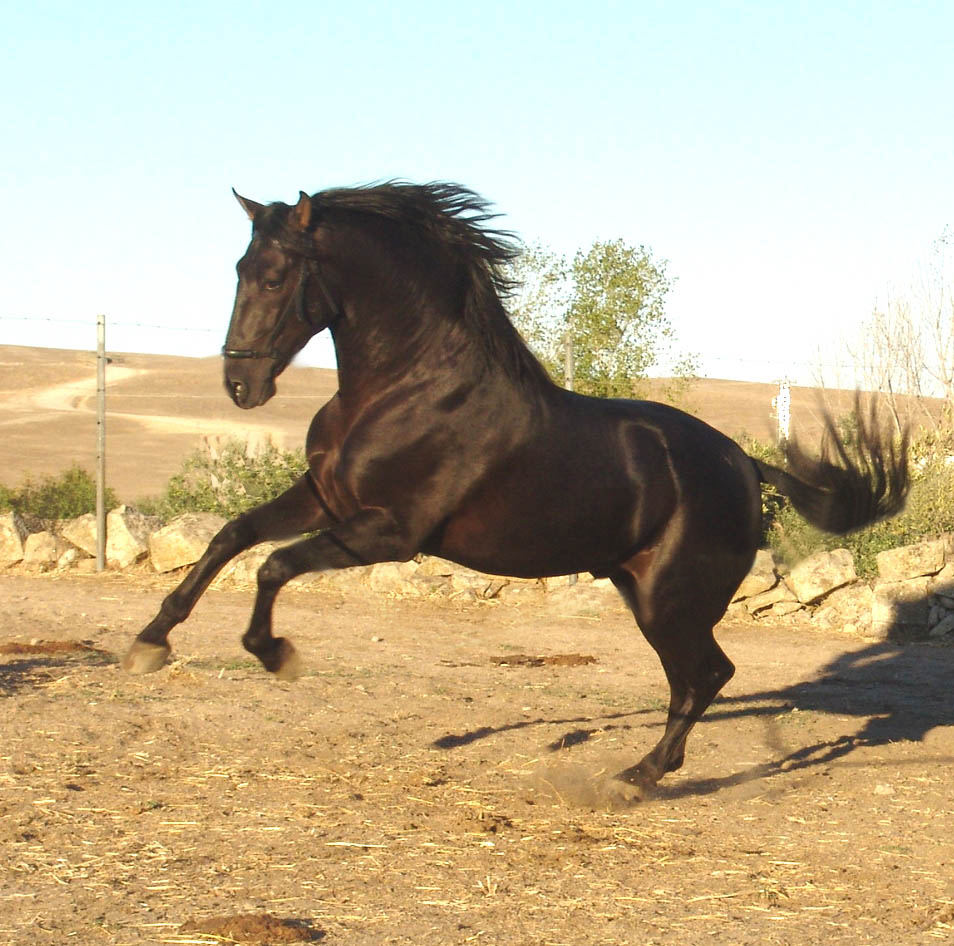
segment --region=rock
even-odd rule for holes
[[[149,536],[158,525],[158,518],[145,516],[130,507],[123,505],[109,511],[106,522],[106,564],[112,568],[126,568],[149,553]]]
[[[0,566],[11,565],[22,560],[24,556],[24,543],[27,539],[28,531],[20,516],[16,512],[12,511],[0,515]]]
[[[46,566],[57,564],[63,555],[69,551],[77,552],[66,540],[48,531],[41,531],[27,536],[24,546],[23,561],[25,565]]]
[[[948,599],[947,603],[954,605],[954,562],[947,564],[935,575],[931,584],[931,593],[940,597]]]
[[[537,604],[546,600],[544,586],[538,582],[522,580],[511,580],[497,593],[496,598],[513,602],[519,601],[530,602]]]
[[[62,526],[62,536],[75,546],[91,556],[97,556],[97,531],[96,518],[93,513],[88,513],[68,521]]]
[[[872,610],[874,599],[874,592],[866,583],[857,582],[832,591],[825,599],[812,616],[812,624],[848,633],[868,633],[872,624]]]
[[[735,601],[756,596],[774,587],[779,579],[776,573],[774,559],[770,551],[761,549],[756,552],[753,564],[731,600]]]
[[[776,585],[768,590],[747,598],[742,602],[745,608],[752,614],[771,608],[776,604],[784,602],[795,603],[796,609],[800,606],[794,593],[784,581],[779,581]]]
[[[456,594],[463,591],[471,591],[479,598],[483,598],[486,594],[494,580],[490,575],[485,575],[480,572],[473,572],[466,569],[458,569],[450,578],[451,586],[454,590],[452,597]]]
[[[851,552],[846,549],[818,552],[793,567],[789,576],[789,582],[798,600],[804,604],[813,603],[832,591],[857,579]]]
[[[348,568],[329,571],[322,573],[323,583],[327,586],[343,592],[362,591],[366,590],[373,566],[353,566]]]
[[[795,613],[803,609],[803,606],[796,600],[782,600],[773,604],[771,608],[771,612],[774,617],[785,617]]]
[[[433,556],[422,556],[421,560],[415,573],[415,576],[420,578],[437,576],[444,577],[449,577],[460,570],[460,566],[441,558]]]
[[[57,568],[66,568],[71,566],[83,559],[88,558],[88,554],[76,547],[71,545],[63,553],[56,562]]]
[[[940,638],[954,632],[954,614],[949,613],[930,629],[929,636],[933,638]]]
[[[280,547],[278,543],[266,542],[255,546],[242,553],[226,565],[213,582],[212,587],[218,587],[226,583],[251,584],[257,583],[257,574],[258,570],[273,551]]]
[[[430,575],[422,577],[415,577],[414,583],[417,589],[419,594],[426,597],[431,596],[436,596],[449,595],[453,590],[449,577],[437,575]]]
[[[407,562],[393,562],[377,563],[371,567],[370,574],[368,579],[371,590],[377,593],[393,594],[407,596],[416,596],[420,594],[422,589],[412,580],[419,568],[418,563],[412,560]]]
[[[873,594],[871,632],[879,638],[922,637],[927,633],[930,604],[930,577],[922,576],[905,581],[880,582],[875,585]]]
[[[926,575],[934,575],[941,571],[945,563],[945,542],[941,538],[883,551],[877,554],[876,559],[879,577],[884,581],[902,581]]]
[[[164,527],[155,532],[149,537],[148,546],[150,561],[156,572],[162,573],[193,564],[204,554],[210,542],[227,522],[223,517],[210,513],[189,513],[177,517]]]

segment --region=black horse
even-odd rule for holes
[[[387,561],[406,561],[422,551],[501,576],[541,577],[587,572],[612,579],[662,662],[672,691],[666,730],[655,748],[618,777],[647,788],[682,764],[687,734],[735,669],[713,638],[714,627],[750,566],[760,539],[760,482],[774,485],[813,525],[843,533],[897,512],[907,491],[906,452],[859,415],[857,450],[847,451],[829,418],[824,459],[812,461],[793,447],[788,473],[752,458],[731,440],[694,417],[655,402],[585,398],[555,385],[512,326],[502,302],[510,287],[505,269],[518,250],[508,234],[490,229],[486,202],[454,184],[389,184],[300,195],[297,205],[261,205],[236,195],[254,225],[250,246],[238,265],[238,290],[224,351],[226,389],[239,408],[255,408],[275,394],[275,379],[314,334],[329,328],[337,352],[339,391],[315,416],[307,436],[308,472],[284,494],[230,521],[133,644],[122,665],[133,674],[157,670],[171,653],[166,639],[229,559],[256,543],[315,533],[272,553],[259,571],[257,597],[243,644],[271,672],[292,679],[299,661],[289,641],[272,636],[272,605],[281,586],[302,573]]]

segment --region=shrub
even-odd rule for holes
[[[876,556],[879,552],[913,543],[948,532],[954,532],[954,466],[946,454],[927,448],[920,437],[912,446],[912,483],[905,509],[897,516],[845,536],[835,536],[819,531],[808,524],[786,502],[778,512],[768,535],[769,543],[784,561],[793,563],[817,551],[845,547],[853,553],[857,573],[863,577],[873,577],[877,573]]]
[[[273,498],[291,486],[302,474],[307,466],[303,450],[283,451],[270,444],[256,456],[248,456],[245,444],[237,440],[230,440],[214,453],[207,450],[197,450],[184,461],[182,470],[170,479],[163,494],[155,499],[141,501],[138,505],[142,511],[157,515],[166,520],[186,512],[212,512],[230,519],[250,508]]]
[[[75,463],[70,469],[56,477],[46,477],[38,481],[28,477],[20,488],[0,487],[0,509],[13,510],[28,519],[44,520],[67,519],[96,511],[96,479]],[[107,509],[118,505],[118,500],[113,490],[106,488],[105,495]]]
[[[767,545],[775,522],[786,501],[770,484],[762,484],[762,542],[763,546]],[[743,432],[735,438],[744,451],[755,459],[780,467],[784,467],[785,461],[781,450],[776,446],[769,445]]]

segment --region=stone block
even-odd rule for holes
[[[41,531],[27,536],[24,546],[23,564],[43,567],[57,564],[62,556],[68,551],[75,550],[66,540],[48,531]]]
[[[873,589],[872,620],[871,630],[874,635],[882,638],[891,637],[922,637],[927,633],[930,607],[930,577],[922,576],[905,581],[878,582]]]
[[[95,556],[97,552],[97,531],[96,518],[93,513],[88,513],[64,523],[62,527],[62,536],[75,546],[91,556]]]
[[[935,539],[880,552],[876,557],[878,573],[882,581],[902,581],[926,575],[934,575],[941,571],[945,564],[945,542],[941,539]]]
[[[760,549],[756,553],[753,565],[735,593],[732,600],[736,601],[756,596],[773,588],[778,581],[774,559],[770,551]]]
[[[0,515],[0,566],[5,566],[17,563],[24,558],[24,544],[28,535],[27,527],[16,512],[11,511]]]
[[[153,533],[148,540],[149,559],[155,571],[162,573],[193,564],[203,555],[211,541],[227,522],[223,517],[210,513],[189,514],[180,515],[164,527]]]
[[[106,564],[112,568],[125,568],[146,556],[149,550],[149,535],[157,528],[159,520],[155,517],[148,517],[123,504],[109,512],[106,521]]]
[[[857,580],[851,552],[846,549],[836,549],[831,551],[823,551],[810,556],[792,568],[788,580],[798,600],[803,604],[814,603],[837,588]]]

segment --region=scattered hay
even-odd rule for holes
[[[246,946],[270,946],[287,943],[316,942],[325,935],[302,921],[281,919],[266,913],[261,914],[226,915],[204,919],[189,919],[179,927],[179,934],[196,934],[214,937],[213,942],[237,943]]]
[[[579,654],[563,654],[536,656],[524,654],[490,657],[490,663],[499,666],[526,666],[530,667],[551,666],[561,666],[566,667],[593,664],[597,662],[595,656]]]

